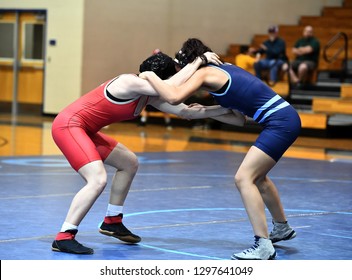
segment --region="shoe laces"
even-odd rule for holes
[[[255,239],[254,244],[248,249],[243,252],[245,254],[250,253],[254,251],[259,247],[259,243],[260,237],[256,236],[254,237]]]

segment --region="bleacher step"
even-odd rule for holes
[[[351,115],[352,117],[352,100],[337,99],[327,98],[314,98],[312,104],[312,108],[314,112],[324,112],[330,114],[342,114]]]
[[[329,117],[328,121],[328,125],[333,126],[352,126],[352,115],[341,114],[337,114]]]

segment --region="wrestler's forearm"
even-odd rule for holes
[[[246,122],[246,117],[242,114],[238,112],[234,111],[231,111],[233,112],[227,114],[213,117],[211,118],[227,124],[238,126],[244,126]]]
[[[171,85],[176,86],[178,86],[186,82],[197,70],[202,63],[202,62],[201,58],[197,57],[193,62],[188,64],[173,76],[169,79],[166,82]]]
[[[215,105],[211,106],[197,106],[184,108],[181,113],[180,116],[186,119],[196,119],[213,118],[222,116],[230,113],[232,114],[230,109],[225,108],[218,105]]]

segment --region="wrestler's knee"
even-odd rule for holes
[[[100,195],[104,190],[107,184],[107,177],[106,173],[104,174],[98,173],[92,174],[93,175],[88,178],[86,187],[92,192],[94,192],[96,196]]]
[[[242,169],[241,171],[241,169],[237,171],[234,178],[236,187],[240,190],[241,190],[252,181],[249,175],[246,171]]]
[[[105,161],[105,163],[116,168],[116,169],[120,171],[124,171],[129,173],[134,174],[137,172],[139,166],[139,162],[137,156],[131,151],[124,147],[116,147],[112,152]]]
[[[94,161],[84,166],[78,170],[80,174],[86,181],[89,188],[93,189],[97,192],[102,192],[106,186],[107,184],[107,174],[105,169],[103,165],[98,161]]]
[[[137,172],[139,165],[138,157],[133,152],[129,151],[130,152],[127,152],[125,160],[123,164],[123,170],[130,173],[134,174]]]

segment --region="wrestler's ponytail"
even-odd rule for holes
[[[191,38],[184,42],[184,43],[180,51],[177,52],[174,59],[177,64],[182,68],[188,64],[189,63],[193,61],[198,57],[202,55],[206,52],[212,52],[212,51],[208,46],[204,45],[202,41],[196,38]]]

